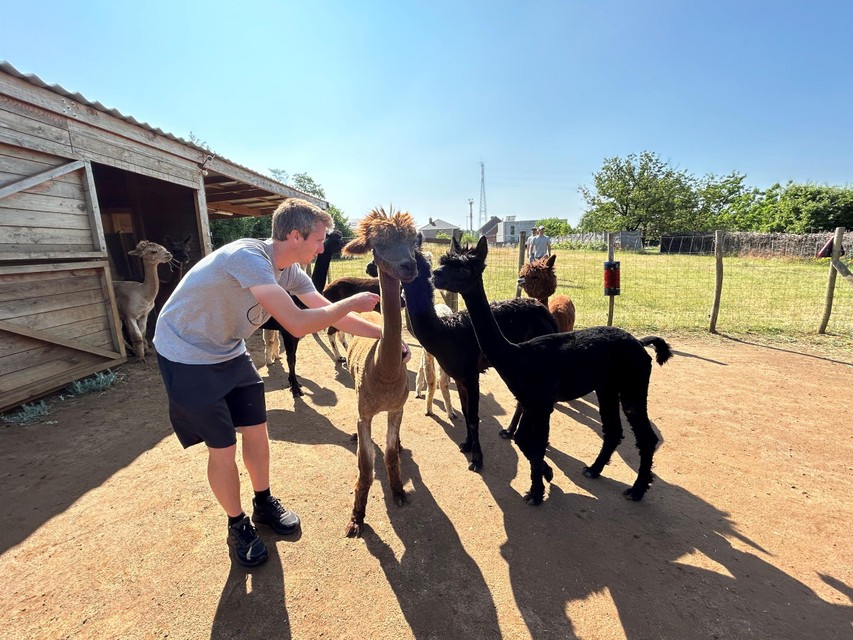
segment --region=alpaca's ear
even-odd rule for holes
[[[183,241],[184,244],[188,245],[190,242],[192,238],[191,234],[190,236],[189,234]]]
[[[357,237],[345,245],[341,251],[343,255],[362,255],[370,251],[370,247],[365,238],[363,237]]]
[[[462,249],[455,235],[455,234],[451,236],[450,253],[457,254],[462,254]]]
[[[128,255],[136,256],[140,256],[140,253],[138,249],[133,249],[129,251],[128,250]]]
[[[486,236],[481,236],[478,242],[476,249],[476,253],[479,258],[485,259],[487,255],[488,251],[488,241]]]
[[[553,268],[554,265],[556,260],[556,255],[552,254],[548,259],[545,265],[549,268]]]
[[[423,236],[422,232],[418,232],[417,236],[416,237],[416,245],[419,250],[422,248],[423,240]]]

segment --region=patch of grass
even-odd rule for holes
[[[5,422],[13,424],[23,425],[32,423],[42,419],[50,413],[50,405],[43,400],[35,403],[23,404],[18,411],[5,414],[0,417]]]
[[[120,379],[118,374],[108,369],[108,370],[97,373],[87,378],[74,381],[65,389],[65,393],[71,396],[79,396],[95,392],[102,392],[108,389],[112,386]]]

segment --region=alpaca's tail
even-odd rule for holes
[[[651,346],[655,349],[656,355],[656,360],[660,366],[668,361],[673,355],[670,345],[662,338],[655,336],[649,336],[640,339],[639,341],[645,346]]]

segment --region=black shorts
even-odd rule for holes
[[[184,448],[203,442],[210,448],[225,448],[236,444],[236,428],[266,423],[264,384],[248,353],[224,362],[210,365],[191,365],[173,362],[158,354],[158,362],[169,400],[169,415],[175,433]]]

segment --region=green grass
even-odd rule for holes
[[[853,351],[853,288],[839,276],[836,280],[833,306],[826,336],[817,333],[823,316],[829,269],[828,260],[750,257],[725,257],[723,263],[724,279],[716,330],[722,334],[789,345],[814,345],[832,349]],[[621,266],[621,293],[615,300],[613,324],[637,333],[708,333],[715,286],[715,260],[713,256],[665,254],[654,252],[617,252],[616,257]],[[603,295],[603,264],[608,254],[600,251],[557,249],[558,293],[569,295],[577,307],[577,328],[607,324],[609,298]],[[490,248],[483,283],[490,301],[515,297],[518,269],[518,250],[511,248]],[[369,257],[333,259],[330,274],[332,279],[345,276],[363,276]],[[437,257],[447,250],[447,245],[428,245],[424,248]],[[459,298],[459,308],[464,308],[464,302]]]

